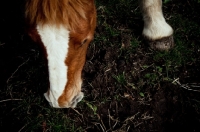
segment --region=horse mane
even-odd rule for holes
[[[54,24],[58,26],[62,24],[66,26],[69,30],[75,30],[79,23],[80,25],[80,20],[87,20],[87,13],[90,12],[89,10],[93,11],[94,8],[91,9],[91,5],[93,5],[93,0],[28,0],[26,4],[26,9],[25,16],[28,24],[32,26],[36,26],[38,24],[43,24],[41,25],[48,24]]]

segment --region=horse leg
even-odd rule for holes
[[[163,50],[167,50],[173,47],[174,46],[173,35],[173,31],[172,27],[168,24],[166,22],[162,12],[162,0],[141,0],[141,8],[144,21],[143,35],[149,44],[152,49]]]

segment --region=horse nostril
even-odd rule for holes
[[[52,108],[53,106],[52,102],[49,102],[49,104]]]

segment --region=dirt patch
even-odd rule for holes
[[[88,58],[83,73],[83,77],[85,81],[89,82],[92,87],[88,87],[84,90],[86,94],[91,94],[90,98],[86,98],[86,100],[94,101],[97,108],[98,118],[100,125],[93,126],[90,130],[96,130],[101,131],[105,130],[112,131],[164,131],[199,131],[200,129],[199,125],[200,121],[199,110],[199,93],[195,91],[190,91],[181,87],[177,84],[173,84],[169,82],[164,81],[158,84],[153,85],[148,85],[145,80],[141,80],[146,73],[152,72],[151,69],[144,71],[141,66],[145,64],[152,64],[151,58],[143,54],[147,52],[139,49],[133,54],[129,54],[129,61],[122,57],[118,58],[117,53],[118,49],[110,48],[104,49],[102,46],[101,53],[97,49],[97,53],[96,57]],[[182,73],[186,73],[180,76],[182,82],[196,82],[197,87],[199,88],[199,75],[192,72],[199,69],[192,70],[188,73],[189,68],[184,67]],[[122,82],[118,82],[113,75],[124,73],[127,82]],[[89,48],[88,55],[92,52],[94,53],[96,50]],[[140,96],[139,92],[144,92],[144,96]],[[137,87],[143,87],[139,90],[133,89]],[[99,101],[105,98],[107,99],[99,103]],[[87,120],[89,124],[93,121],[91,120]],[[194,66],[199,64],[198,61]],[[134,70],[134,74],[130,72]],[[129,84],[129,82],[133,82],[133,84]]]

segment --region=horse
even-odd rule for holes
[[[57,108],[75,108],[78,102],[80,102],[84,96],[83,92],[81,92],[81,85],[82,83],[81,74],[86,58],[87,49],[94,36],[96,25],[97,14],[96,13],[95,3],[94,0],[27,0],[26,6],[25,13],[26,22],[28,26],[27,31],[30,37],[37,43],[41,44],[44,50],[45,55],[47,59],[49,78],[49,88],[44,95],[46,99],[52,107]],[[165,20],[162,10],[162,0],[141,0],[140,5],[143,16],[144,22],[143,35],[145,39],[149,42],[151,48],[161,50],[167,50],[173,47],[174,44],[173,39],[173,30],[169,24]]]

